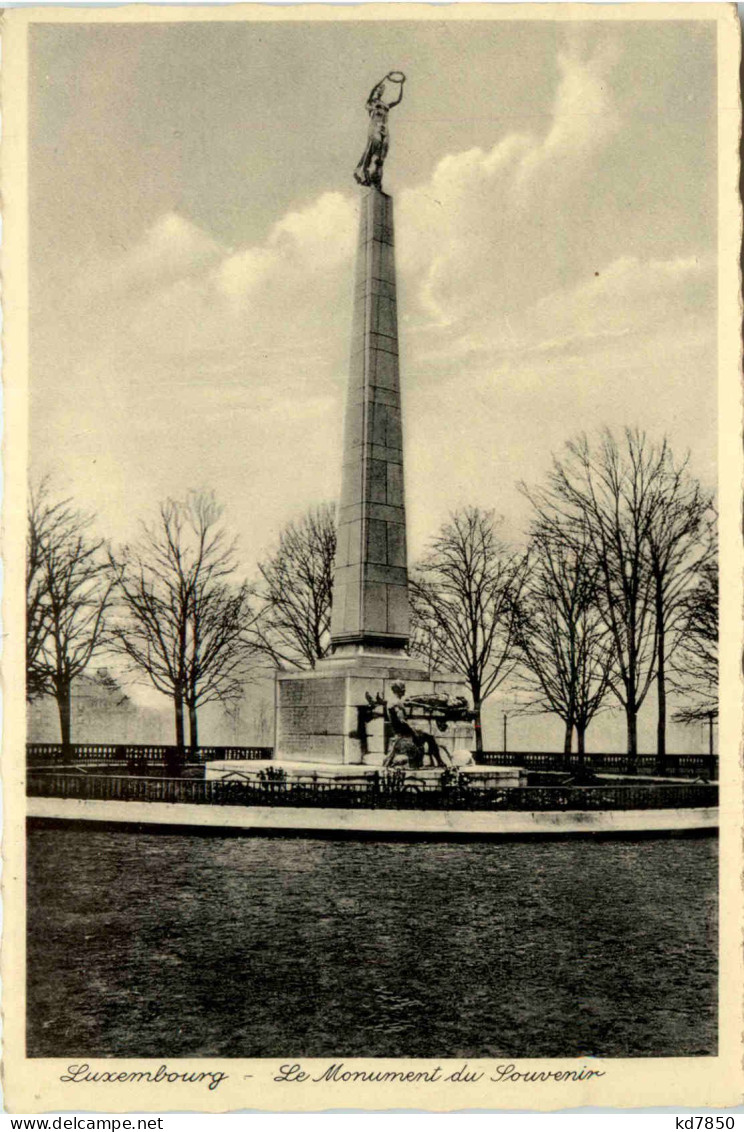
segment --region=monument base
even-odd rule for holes
[[[277,673],[275,700],[275,761],[358,766],[382,766],[389,741],[386,722],[381,717],[363,723],[359,710],[367,704],[367,695],[393,702],[396,698],[391,688],[392,683],[405,683],[407,696],[432,693],[452,696],[463,695],[467,689],[457,676],[427,672],[420,662],[406,655],[360,650],[357,655],[332,656],[320,662],[312,672]],[[445,733],[434,732],[438,742],[451,752],[474,749],[474,731],[471,723],[450,724]]]
[[[216,760],[205,763],[205,779],[210,780],[256,780],[262,772],[280,769],[284,771],[288,783],[332,782],[338,784],[368,782],[380,769],[372,765],[337,765],[316,763],[300,760],[273,760]],[[509,766],[471,766],[457,767],[459,774],[465,777],[470,785],[477,788],[503,789],[525,785],[526,774],[522,768]],[[406,783],[434,787],[439,783],[442,773],[442,768],[425,768],[417,770],[407,769],[405,773]]]

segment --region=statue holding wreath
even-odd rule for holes
[[[387,120],[389,111],[401,101],[405,76],[401,71],[390,71],[372,90],[367,100],[366,108],[370,118],[367,143],[365,150],[354,173],[354,178],[360,185],[374,187],[381,190],[383,167],[389,144]]]

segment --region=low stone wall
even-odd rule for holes
[[[151,765],[163,765],[169,761],[203,763],[216,759],[240,761],[272,759],[273,748],[261,746],[202,746],[195,748],[180,748],[174,745],[154,744],[115,744],[95,743],[73,744],[66,748],[60,743],[28,743],[26,749],[28,765],[32,767],[79,765],[125,765],[135,762]]]
[[[542,771],[576,771],[582,766],[598,772],[651,777],[664,777],[702,779],[718,781],[719,760],[717,755],[666,754],[660,757],[653,754],[639,754],[632,758],[627,754],[599,752],[584,755],[583,762],[576,753],[567,756],[562,753],[533,751],[529,752],[513,752],[484,751],[474,753],[475,761],[481,765],[521,766],[527,770]]]
[[[286,832],[314,834],[375,834],[430,837],[467,836],[480,837],[503,836],[641,835],[712,831],[718,827],[718,809],[713,807],[679,809],[591,811],[506,811],[476,812],[457,810],[368,810],[310,807],[212,806],[150,802],[122,802],[42,797],[30,797],[28,801],[28,816],[33,819],[152,825],[164,827],[193,827],[200,830],[239,830],[249,833]]]
[[[226,762],[209,762],[204,765],[204,778],[208,781],[227,781],[238,778],[255,783],[264,772],[281,774],[289,786],[296,783],[308,786],[323,783],[340,785],[371,786],[374,779],[395,773],[389,770],[367,765],[342,764],[330,766],[283,760],[274,761]],[[507,767],[468,765],[457,767],[456,774],[475,788],[496,787],[518,787],[526,784],[526,773],[517,767]],[[441,782],[443,768],[428,767],[415,770],[409,769],[404,772],[405,781],[412,787],[419,786],[426,789],[436,789]]]

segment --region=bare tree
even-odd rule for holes
[[[222,511],[211,494],[193,492],[183,501],[168,500],[160,505],[157,521],[143,525],[140,540],[134,548],[125,548],[116,566],[121,615],[114,634],[118,649],[127,656],[134,667],[144,672],[156,689],[173,700],[177,746],[185,746],[184,709],[188,709],[191,747],[198,745],[198,708],[210,701],[230,702],[239,698],[248,675],[253,651],[246,636],[252,619],[251,592],[247,584],[234,585],[235,546],[221,523]]]
[[[483,749],[481,718],[483,704],[513,670],[517,660],[516,640],[518,621],[518,605],[526,570],[526,557],[513,551],[497,537],[493,512],[471,507],[455,513],[433,541],[429,552],[412,575],[410,587],[414,627],[412,647],[428,659],[433,655],[446,666],[464,677],[470,688],[475,714],[476,744],[479,751]]]
[[[69,747],[71,740],[71,696],[73,683],[84,671],[95,654],[107,645],[107,614],[111,598],[113,577],[103,550],[104,541],[89,534],[95,517],[74,508],[69,499],[53,500],[48,478],[30,490],[28,514],[28,536],[26,582],[27,604],[27,697],[45,694],[54,696],[58,707],[62,744]]]
[[[571,754],[573,730],[577,732],[578,754],[583,762],[586,730],[602,704],[608,689],[613,660],[613,642],[596,604],[599,570],[586,529],[574,530],[542,519],[534,525],[529,553],[530,570],[521,603],[518,639],[521,662],[514,682],[527,696],[527,711],[553,712],[563,721],[565,730],[564,755]]]
[[[43,660],[42,648],[49,628],[49,611],[46,595],[44,560],[44,547],[54,540],[57,533],[70,518],[70,500],[53,501],[50,497],[50,477],[45,477],[29,489],[27,513],[26,584],[26,697],[30,701],[41,695],[51,693],[48,670]]]
[[[666,440],[651,442],[643,432],[627,429],[622,448],[608,429],[593,448],[585,435],[569,443],[564,460],[555,460],[547,489],[526,492],[545,520],[557,519],[568,528],[587,530],[598,571],[597,603],[614,642],[615,664],[609,686],[625,710],[629,755],[637,755],[637,716],[652,684],[656,681],[658,706],[657,753],[663,758],[666,741],[666,664],[679,642],[685,595],[693,583],[702,554],[700,538],[710,500],[687,470],[687,461],[677,464]]]
[[[195,588],[190,611],[185,700],[188,710],[191,748],[198,746],[198,709],[207,703],[219,701],[224,704],[240,701],[245,685],[253,676],[252,666],[256,653],[248,638],[248,632],[255,616],[252,606],[253,592],[246,581],[239,585],[215,584],[202,580]]]
[[[449,663],[448,640],[447,630],[435,613],[435,603],[429,600],[429,595],[422,592],[422,581],[413,573],[409,579],[410,623],[410,637],[409,646],[411,654],[421,659],[427,672],[445,671]]]
[[[654,488],[656,498],[652,520],[649,525],[647,538],[653,584],[656,631],[657,753],[660,760],[666,755],[667,697],[667,663],[683,641],[689,620],[689,596],[698,583],[700,570],[704,564],[706,549],[704,538],[712,500],[687,470],[688,458],[677,466],[665,439],[659,449],[659,472]]]
[[[310,510],[303,518],[288,524],[281,534],[278,547],[270,557],[260,564],[262,609],[254,628],[256,645],[276,666],[301,669],[314,668],[317,661],[326,655],[330,646],[330,623],[336,541],[335,508],[330,504],[324,504]]]
[[[546,489],[523,489],[546,522],[556,521],[577,532],[586,531],[597,568],[597,605],[613,640],[615,662],[609,686],[625,710],[628,752],[633,760],[637,754],[637,716],[656,674],[658,644],[655,611],[655,592],[647,538],[658,507],[658,485],[665,463],[664,449],[649,445],[644,434],[627,430],[623,452],[611,432],[606,429],[594,449],[585,434],[567,444],[564,460],[555,459]]]
[[[718,715],[718,669],[719,593],[717,542],[715,515],[710,513],[705,555],[698,567],[696,584],[686,593],[682,606],[682,627],[680,635],[680,646],[673,659],[671,684],[675,691],[692,702],[675,712],[674,719],[687,725],[705,721],[708,725],[709,753],[713,754],[713,727]]]

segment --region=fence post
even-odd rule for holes
[[[164,759],[166,776],[172,778],[181,778],[183,771],[185,760],[185,750],[182,748],[170,746],[165,749]]]

